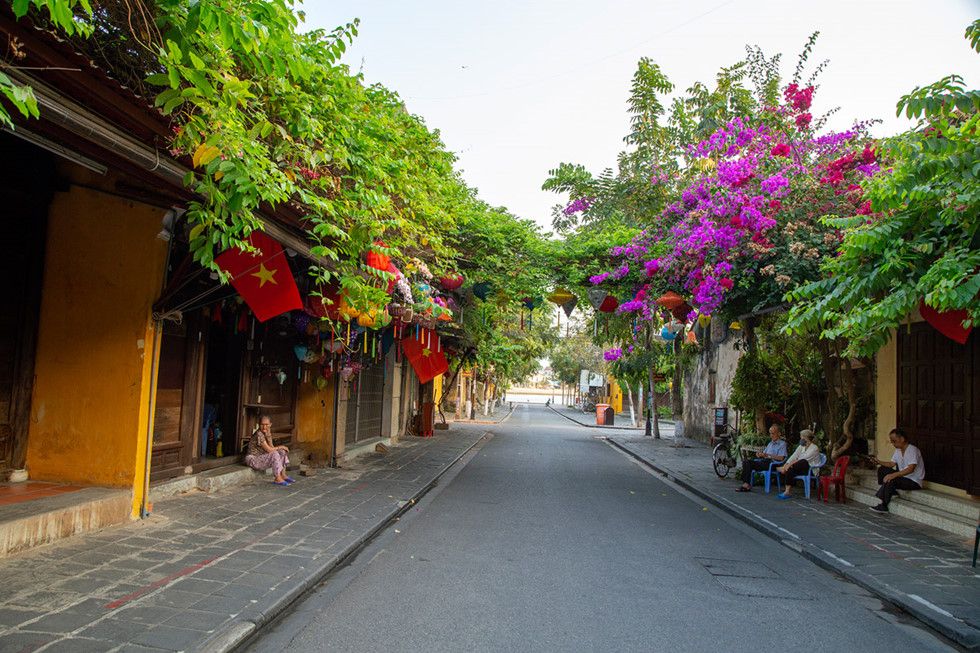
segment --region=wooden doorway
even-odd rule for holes
[[[0,480],[5,480],[11,468],[24,468],[34,373],[35,354],[44,260],[47,215],[51,197],[54,162],[49,154],[7,134],[0,134],[0,146],[5,154],[0,159],[0,203],[4,208],[4,253],[0,260],[0,277],[3,281],[3,308],[0,312]]]
[[[980,337],[975,329],[964,346],[945,337],[926,323],[917,323],[908,328],[898,328],[898,425],[908,431],[911,439],[923,452],[927,480],[965,490],[971,494],[980,495],[980,376]]]

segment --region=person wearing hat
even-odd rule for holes
[[[252,435],[249,441],[245,462],[251,468],[262,471],[271,467],[274,473],[274,485],[286,486],[296,481],[286,475],[286,469],[289,463],[287,455],[288,447],[274,445],[271,433],[271,418],[266,415],[261,415],[259,421],[259,427]]]
[[[814,432],[808,429],[803,429],[800,433],[800,444],[794,452],[784,464],[777,469],[785,489],[776,497],[780,499],[790,499],[793,479],[797,476],[806,475],[811,467],[820,464],[820,450],[814,442]]]
[[[878,513],[887,513],[889,502],[899,489],[906,490],[918,490],[922,488],[922,483],[925,479],[925,468],[923,458],[920,450],[909,442],[907,434],[900,428],[893,428],[889,434],[889,440],[895,451],[890,461],[875,460],[879,465],[877,475],[880,487],[876,495],[880,500],[880,505],[872,506],[871,510]]]
[[[774,424],[769,429],[770,442],[758,457],[743,459],[742,484],[734,491],[739,492],[747,492],[751,491],[752,474],[757,471],[768,471],[772,462],[782,462],[787,457],[787,443],[783,440],[780,425]]]

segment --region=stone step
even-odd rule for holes
[[[132,491],[104,488],[86,488],[81,490],[21,503],[3,506],[0,512],[0,558],[40,545],[49,543],[78,534],[95,531],[130,520],[132,508]]]
[[[906,501],[963,518],[976,523],[980,522],[980,501],[951,496],[940,492],[929,490],[927,485],[927,489],[916,491],[899,490],[898,496]],[[857,470],[854,474],[848,473],[848,487],[857,486],[869,490],[873,493],[878,489],[877,477],[875,473],[869,470]]]
[[[964,517],[953,514],[924,505],[907,501],[896,496],[889,504],[889,513],[963,537],[971,538],[975,535],[976,522]],[[847,491],[848,499],[869,506],[877,505],[881,502],[875,495],[875,491],[861,486],[848,486]]]

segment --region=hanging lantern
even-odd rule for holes
[[[742,328],[740,322],[736,320],[733,320],[729,325],[729,329],[732,330],[741,330]]]
[[[573,296],[571,299],[561,305],[562,309],[566,315],[566,317],[570,317],[571,314],[577,305],[578,301],[578,298]]]
[[[376,251],[372,249],[367,252],[366,259],[366,264],[372,268],[386,272],[391,264],[391,258],[385,254]],[[388,246],[382,241],[378,240],[374,242],[374,246],[385,248]]]
[[[673,291],[668,291],[658,298],[657,298],[656,303],[668,310],[672,311],[681,305],[685,303],[685,300],[677,293]]]
[[[304,361],[309,351],[308,347],[301,344],[293,346],[293,350],[296,357],[300,362]]]
[[[711,316],[706,314],[700,314],[697,319],[698,326],[699,326],[703,329],[707,328],[710,324],[711,320]]]
[[[612,294],[607,294],[597,309],[601,312],[608,313],[614,312],[619,305],[619,301]]]
[[[480,282],[475,284],[472,289],[474,295],[485,302],[493,290],[493,284],[489,282]]]
[[[686,338],[688,343],[693,344],[697,344],[698,340],[693,330],[687,332],[687,334]]]
[[[566,289],[562,288],[557,288],[547,296],[547,300],[559,306],[562,306],[573,299],[575,299],[574,295]]]
[[[592,288],[587,291],[587,298],[594,309],[599,310],[606,297],[609,294],[604,289],[598,288]]]
[[[464,284],[464,277],[458,273],[454,273],[440,278],[440,284],[443,289],[450,292],[458,289]]]

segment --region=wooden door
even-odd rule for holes
[[[978,471],[980,467],[980,431],[976,422],[980,403],[977,376],[980,363],[976,332],[972,335],[965,345],[960,345],[939,333],[926,323],[916,323],[910,328],[900,327],[898,337],[898,416],[897,425],[907,430],[911,439],[923,452],[927,480],[980,494]]]
[[[181,474],[187,466],[192,465],[200,414],[200,404],[198,400],[202,378],[203,353],[202,334],[198,326],[199,320],[190,315],[184,324],[164,323],[157,377],[152,456],[151,461],[151,478],[155,480]]]

